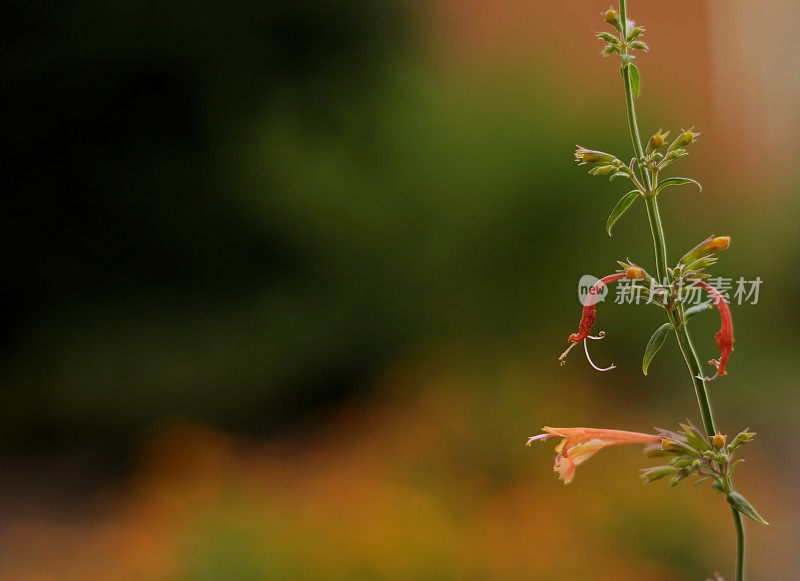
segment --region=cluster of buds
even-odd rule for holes
[[[661,438],[660,442],[648,444],[645,448],[645,454],[649,457],[670,457],[668,464],[641,470],[641,477],[646,482],[651,482],[668,477],[670,486],[676,486],[688,477],[696,477],[693,486],[710,479],[712,489],[726,495],[728,502],[743,514],[763,524],[767,524],[743,496],[730,490],[729,480],[734,470],[743,460],[733,460],[734,454],[739,447],[751,441],[757,435],[747,429],[743,430],[727,445],[727,436],[720,433],[710,437],[704,434],[690,423],[680,425],[680,431],[656,430]]]
[[[639,40],[644,33],[645,29],[641,27],[633,27],[627,34],[623,36],[623,27],[619,17],[619,13],[611,6],[604,14],[604,18],[606,22],[619,32],[619,36],[606,32],[597,33],[596,36],[607,43],[603,50],[603,55],[607,56],[614,53],[625,53],[629,50],[635,50],[648,51],[649,47],[643,42]]]
[[[649,192],[638,179],[634,170],[637,160],[633,159],[626,165],[614,155],[601,151],[588,149],[577,144],[574,156],[579,165],[591,164],[595,166],[588,172],[592,175],[609,175],[610,181],[618,177],[626,177],[630,179],[642,195],[656,194],[666,187],[690,183],[696,185],[702,192],[702,188],[696,180],[681,177],[669,178],[661,182],[653,192]],[[686,147],[696,141],[700,134],[692,128],[681,132],[679,136],[668,146],[665,154],[659,151],[665,144],[670,131],[664,132],[660,129],[651,137],[647,145],[644,158],[638,161],[639,166],[656,173],[662,170],[677,160],[688,155]]]
[[[692,126],[690,129],[681,131],[677,138],[672,141],[667,148],[665,154],[659,151],[665,144],[670,132],[664,132],[660,129],[652,135],[646,147],[644,163],[653,171],[660,171],[664,169],[675,161],[690,154],[685,148],[694,143],[701,134],[696,132]]]

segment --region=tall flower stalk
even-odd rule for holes
[[[745,579],[745,534],[742,514],[762,524],[767,524],[749,502],[734,489],[732,473],[742,460],[732,460],[736,450],[756,435],[745,428],[728,443],[727,437],[718,430],[708,389],[708,382],[727,374],[727,364],[733,350],[733,322],[729,306],[720,291],[703,280],[711,276],[705,271],[717,261],[715,253],[728,247],[731,238],[711,236],[686,253],[673,268],[669,268],[666,239],[658,205],[658,194],[667,187],[691,184],[703,189],[695,179],[680,177],[664,177],[662,172],[689,152],[685,149],[701,135],[692,128],[683,131],[662,151],[669,133],[658,130],[644,145],[638,124],[636,102],[640,92],[641,79],[633,51],[647,52],[649,48],[642,40],[645,30],[628,20],[626,0],[619,0],[619,11],[611,8],[604,14],[605,20],[617,33],[601,32],[596,37],[606,42],[603,55],[618,55],[621,62],[620,70],[625,92],[628,126],[634,155],[628,164],[611,154],[578,146],[575,154],[576,162],[595,166],[588,173],[631,180],[635,188],[620,199],[608,218],[607,231],[611,236],[613,224],[641,197],[645,206],[653,244],[655,277],[630,261],[619,262],[623,269],[599,280],[591,288],[585,301],[578,332],[569,336],[569,347],[559,358],[563,366],[569,350],[582,341],[589,363],[599,371],[610,371],[614,366],[600,368],[589,359],[587,342],[603,338],[603,332],[591,335],[598,295],[610,282],[641,281],[649,303],[663,309],[668,320],[654,332],[645,349],[642,369],[644,374],[671,331],[675,336],[689,372],[698,404],[703,430],[686,423],[678,431],[658,430],[653,434],[594,428],[544,428],[544,433],[530,438],[527,443],[560,436],[554,468],[566,484],[572,481],[576,467],[605,446],[621,443],[644,443],[647,456],[669,458],[668,464],[641,470],[646,483],[669,476],[671,485],[678,485],[684,478],[695,476],[698,482],[708,480],[713,490],[723,494],[731,508],[737,540],[735,579],[741,581]],[[722,326],[714,337],[721,355],[710,362],[717,370],[712,377],[706,377],[689,330],[689,318],[716,306]],[[700,289],[710,297],[711,302],[689,307],[687,289]]]

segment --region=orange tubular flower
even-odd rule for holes
[[[584,301],[584,306],[578,332],[569,335],[568,340],[571,344],[559,357],[562,366],[565,364],[565,359],[570,350],[578,343],[583,342],[587,359],[592,367],[599,371],[608,371],[616,367],[613,364],[606,368],[601,368],[594,364],[589,355],[586,339],[598,340],[603,338],[604,334],[602,331],[598,336],[591,336],[591,330],[596,318],[595,306],[604,287],[613,282],[629,277],[627,271],[606,276],[596,282],[590,289],[588,295]]]
[[[726,366],[729,358],[733,350],[733,342],[734,342],[732,318],[729,306],[719,291],[704,281],[698,281],[697,284],[708,292],[709,295],[713,300],[720,314],[721,320],[721,328],[715,335],[715,341],[720,350],[721,354],[719,360],[711,360],[710,363],[716,367],[717,371],[711,378],[699,376],[698,377],[707,381],[711,381],[715,379],[720,375],[727,375]]]
[[[561,442],[555,447],[556,455],[553,470],[559,473],[559,477],[567,485],[573,480],[576,467],[590,458],[601,449],[609,446],[621,444],[652,444],[661,442],[662,437],[658,435],[609,429],[587,428],[578,427],[572,428],[557,428],[543,427],[545,433],[529,438],[526,445],[530,446],[532,442],[560,436]]]

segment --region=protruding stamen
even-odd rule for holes
[[[560,364],[561,366],[565,365],[565,359],[568,354],[577,344],[577,342],[572,342],[569,346],[559,357]]]
[[[589,354],[588,349],[587,341],[583,341],[584,348],[587,360],[594,369],[600,372],[610,371],[616,367],[615,364],[612,363],[609,367],[603,368],[598,367],[592,360]]]
[[[543,440],[551,437],[555,437],[552,435],[554,434],[544,433],[529,438],[526,443],[527,446],[530,446],[532,442],[539,440]]]

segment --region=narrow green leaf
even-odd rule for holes
[[[700,192],[702,192],[702,187],[700,183],[694,179],[681,177],[672,177],[664,180],[658,184],[655,190],[656,195],[664,188],[671,186],[682,185],[686,184],[691,183],[697,186]]]
[[[736,492],[732,492],[726,497],[729,504],[739,512],[757,522],[767,525],[770,524],[763,519],[755,509],[744,496]]]
[[[733,472],[736,467],[741,463],[745,462],[745,459],[739,459],[732,463],[729,468],[727,474],[728,476],[732,475]]]
[[[622,197],[618,202],[612,211],[607,221],[607,232],[610,237],[612,234],[612,228],[615,223],[629,208],[638,197],[640,194],[639,190],[633,190]]]
[[[697,314],[705,311],[713,309],[713,304],[711,301],[707,301],[698,305],[693,306],[685,310],[684,315],[687,320]]]
[[[632,89],[634,97],[639,97],[640,93],[640,77],[638,69],[635,64],[631,63],[629,66],[630,72],[630,76]]]
[[[652,335],[646,347],[643,359],[642,368],[644,375],[647,375],[648,368],[653,358],[663,345],[666,338],[667,334],[672,327],[672,324],[668,322],[659,327]]]
[[[622,54],[621,53],[620,58],[623,64],[622,65],[622,69],[626,68],[629,64],[635,57],[636,56],[626,54]]]

